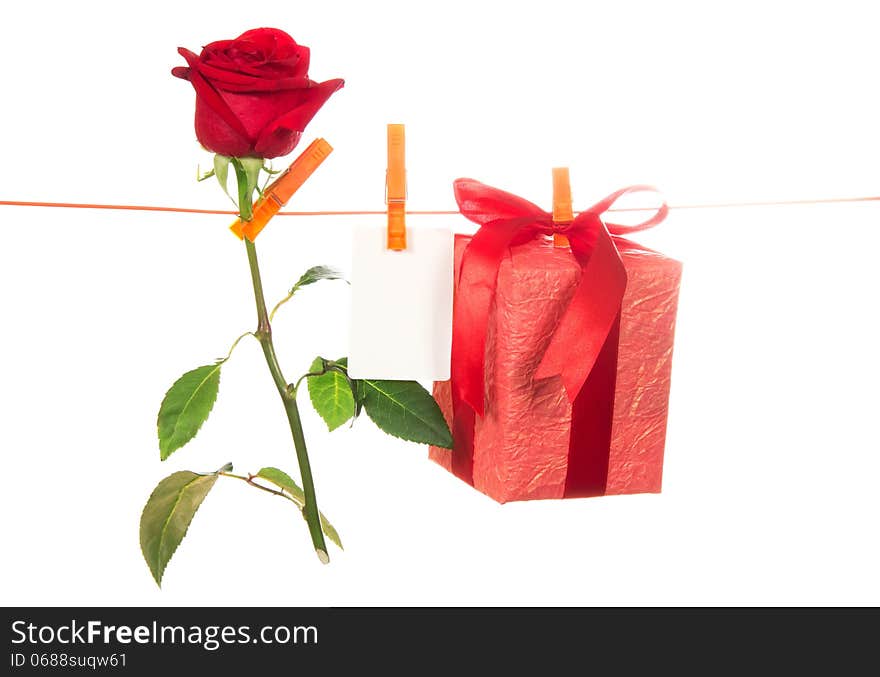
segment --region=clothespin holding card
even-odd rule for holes
[[[403,125],[389,124],[387,130],[388,159],[385,190],[387,213],[383,223],[356,225],[353,234],[351,340],[348,371],[351,378],[401,380],[447,380],[450,374],[454,254],[452,232],[448,223],[406,223],[407,180],[405,165],[405,133]]]
[[[564,224],[571,223],[574,219],[570,184],[569,169],[565,167],[552,168],[553,186],[553,204],[552,219],[555,224]],[[559,247],[569,247],[568,237],[557,232],[554,236],[554,246]]]
[[[238,220],[229,227],[240,240],[246,237],[252,242],[272,218],[289,200],[334,149],[322,138],[318,138],[273,182],[264,190],[261,198],[254,204],[252,220],[247,222]]]
[[[403,124],[389,124],[387,128],[387,158],[386,185],[387,225],[387,248],[398,252],[406,249],[406,227],[405,212],[407,193],[405,161],[405,129]]]

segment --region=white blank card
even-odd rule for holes
[[[407,224],[407,248],[399,252],[386,248],[387,229],[385,225],[356,225],[353,235],[353,259],[351,273],[352,306],[351,333],[348,370],[351,377],[396,380],[447,380],[450,375],[454,256],[453,235],[449,227]]]

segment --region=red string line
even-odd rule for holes
[[[237,211],[146,205],[124,205],[0,200],[0,206],[13,206],[115,210],[148,211],[183,213],[212,214],[237,216]],[[669,210],[681,210],[804,205],[872,202],[880,201],[880,195],[859,197],[735,202],[719,203],[701,203],[669,205]],[[278,211],[276,216],[344,216],[385,215],[385,210],[324,210],[320,211]],[[456,215],[460,213],[456,210],[407,210],[406,214],[419,215]],[[627,212],[654,211],[657,207],[616,207],[608,210],[610,212]]]

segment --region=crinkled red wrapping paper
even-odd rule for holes
[[[499,502],[564,497],[573,407],[558,376],[536,381],[533,376],[581,275],[581,269],[567,248],[555,247],[549,238],[539,238],[512,247],[501,263],[494,300],[491,307],[485,357],[485,413],[475,419],[473,486]],[[605,494],[660,492],[661,484],[677,301],[682,268],[679,262],[621,238],[614,239],[629,278],[622,304],[610,450]],[[448,422],[452,425],[452,399],[450,381],[435,383],[434,394]],[[451,453],[446,449],[431,447],[429,457],[451,471]],[[457,235],[455,245],[455,280],[470,236]],[[465,294],[468,290],[456,288],[456,294]]]

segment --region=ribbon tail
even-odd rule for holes
[[[459,478],[472,485],[474,481],[473,474],[475,429],[476,421],[476,413],[472,408],[458,401],[455,395],[453,395],[453,416],[452,429],[454,444],[451,453],[451,470]]]
[[[619,341],[620,314],[618,314],[592,370],[573,403],[566,478],[564,492],[564,497],[586,497],[606,494],[614,418],[614,407]]]
[[[486,225],[476,233],[463,254],[458,289],[467,291],[457,294],[454,302],[451,372],[453,393],[457,401],[467,403],[477,414],[482,415],[484,410],[484,357],[490,310],[495,291],[498,272],[503,256],[516,234],[534,219],[525,218],[493,222]]]
[[[570,231],[569,236],[573,253],[583,266],[581,277],[571,302],[563,316],[537,369],[535,377],[540,379],[560,374],[570,401],[574,401],[594,366],[611,331],[620,310],[627,282],[626,271],[610,235],[598,218],[598,229],[590,252],[592,238],[577,231]]]

